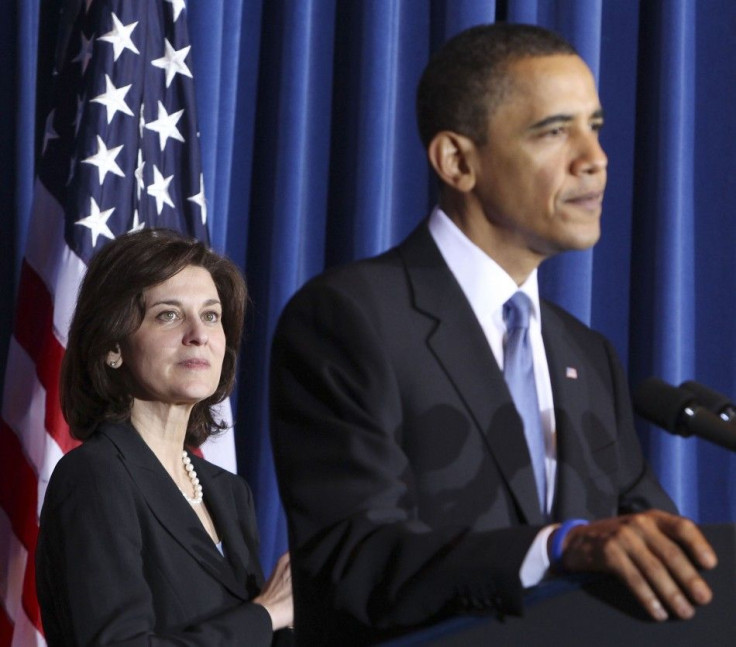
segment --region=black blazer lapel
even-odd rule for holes
[[[207,571],[235,595],[245,600],[250,599],[243,579],[238,582],[229,564],[219,552],[194,512],[156,457],[131,425],[127,424],[105,426],[101,431],[116,445],[120,452],[123,462],[131,477],[145,499],[152,513],[164,529]],[[212,497],[206,493],[208,483],[206,475],[202,485],[206,497]],[[226,516],[220,512],[220,517]]]
[[[248,599],[254,597],[261,589],[263,582],[263,576],[257,556],[258,543],[249,544],[246,540],[246,536],[257,538],[257,529],[254,524],[236,514],[240,512],[233,490],[228,483],[227,474],[193,455],[192,459],[203,486],[205,502],[218,530],[224,549],[225,557],[231,568],[226,571],[238,583],[246,585]],[[241,527],[242,523],[248,525],[248,529]]]
[[[521,421],[502,375],[480,326],[466,298],[437,248],[425,223],[420,226],[399,248],[405,262],[414,297],[414,307],[436,320],[437,327],[427,340],[428,347],[441,365],[474,419],[484,438],[487,446],[507,484],[526,523],[534,525],[543,523],[530,459]]]

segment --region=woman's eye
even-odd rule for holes
[[[176,320],[178,314],[174,311],[165,311],[157,314],[157,319],[166,322],[170,322]]]
[[[220,317],[219,313],[210,311],[203,314],[203,320],[208,323],[216,323],[219,321]]]

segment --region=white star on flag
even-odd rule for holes
[[[80,62],[82,69],[82,76],[85,73],[89,62],[92,57],[94,41],[94,35],[89,39],[86,38],[83,32],[80,33],[81,38],[80,49],[76,57],[71,62]]]
[[[54,129],[53,123],[55,116],[55,109],[52,109],[47,118],[45,123],[44,136],[42,148],[42,156],[45,152],[49,141],[54,139],[58,139],[59,137],[58,133]]]
[[[186,8],[185,0],[164,0],[172,5],[173,9],[174,22],[177,21],[182,10]]]
[[[145,163],[143,159],[143,153],[140,148],[138,151],[138,162],[136,168],[134,172],[134,176],[136,180],[136,188],[137,198],[140,199],[141,192],[145,187],[144,179],[143,174]]]
[[[133,216],[133,223],[131,229],[128,230],[128,233],[131,233],[142,230],[145,226],[144,222],[139,221],[139,214],[138,209],[135,209]]]
[[[205,197],[203,178],[203,174],[200,174],[200,191],[195,195],[187,198],[187,200],[199,206],[201,210],[202,224],[206,224],[207,216],[207,209]]]
[[[159,136],[160,150],[164,150],[168,138],[172,138],[182,142],[186,141],[176,126],[184,112],[184,108],[169,115],[165,107],[161,101],[158,101],[158,119],[145,125],[145,128],[157,132]]]
[[[112,12],[113,29],[102,36],[100,36],[98,40],[111,43],[113,46],[114,58],[115,62],[126,48],[137,55],[140,53],[132,41],[131,36],[132,32],[138,24],[138,22],[131,23],[127,25],[123,25],[116,15]]]
[[[153,170],[154,182],[146,188],[148,194],[156,199],[157,212],[160,216],[163,206],[163,202],[171,207],[176,208],[169,194],[168,188],[174,176],[174,175],[164,178],[154,163]]]
[[[168,39],[165,39],[165,53],[163,57],[153,60],[151,64],[166,71],[166,87],[169,87],[174,77],[177,73],[182,74],[188,77],[192,78],[192,74],[185,62],[185,60],[191,48],[190,44],[179,50],[174,49]]]
[[[95,246],[99,235],[105,236],[110,239],[114,239],[114,235],[107,225],[107,221],[115,209],[114,207],[101,212],[97,203],[94,198],[90,198],[90,215],[76,222],[75,225],[81,225],[90,229],[92,237],[92,245]]]
[[[145,110],[145,104],[141,102],[141,107],[140,111],[138,127],[139,132],[139,136],[142,140],[144,134],[145,122],[145,116],[144,118]]]
[[[98,167],[99,181],[100,185],[102,185],[107,172],[111,172],[120,177],[124,177],[124,173],[115,160],[115,159],[125,145],[121,145],[114,148],[108,149],[101,137],[97,134],[98,151],[93,155],[82,160],[82,163],[91,164]]]
[[[134,116],[124,99],[129,90],[132,86],[132,84],[127,85],[117,89],[107,73],[105,76],[106,84],[106,92],[92,99],[91,102],[103,104],[106,108],[107,112],[107,122],[109,125],[118,110],[129,116]]]

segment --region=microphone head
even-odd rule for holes
[[[720,414],[730,408],[735,407],[727,396],[694,381],[685,381],[679,387],[692,393],[700,404],[710,411],[716,414]]]
[[[680,425],[681,416],[685,408],[696,401],[695,396],[689,391],[675,387],[656,377],[649,377],[638,386],[633,395],[633,401],[634,409],[639,415],[658,426],[670,431],[677,432]]]

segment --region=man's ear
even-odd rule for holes
[[[443,183],[462,193],[467,193],[474,188],[476,181],[475,172],[472,159],[476,151],[475,146],[471,139],[451,131],[439,131],[429,143],[427,151],[429,161],[436,173]]]

